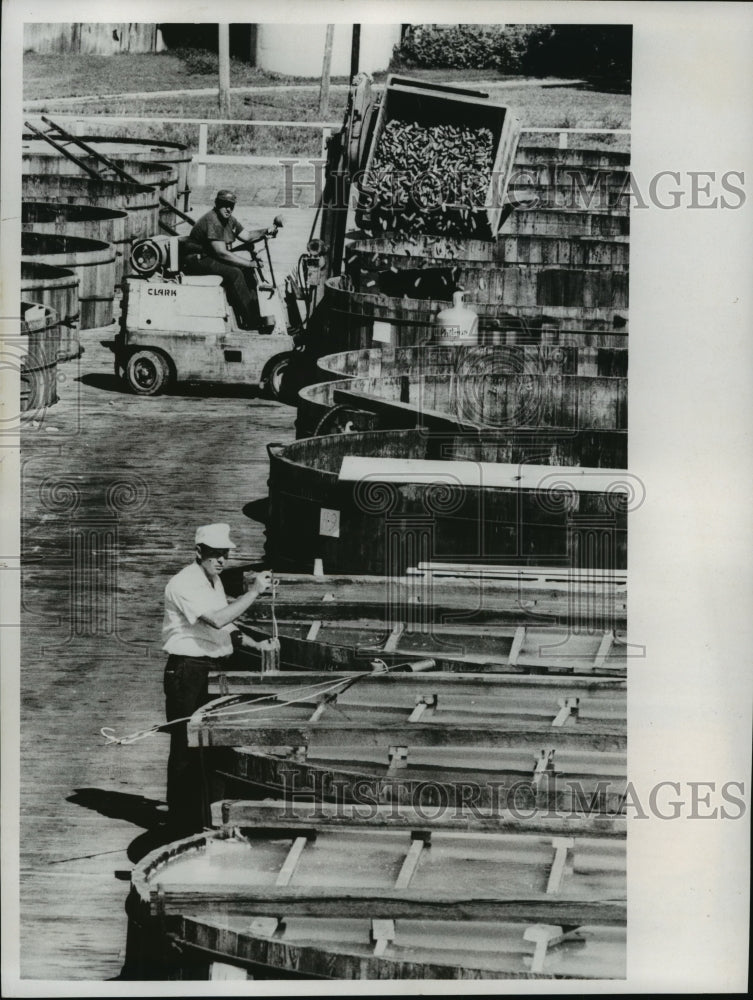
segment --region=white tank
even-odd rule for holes
[[[440,311],[435,318],[436,333],[434,338],[436,343],[447,345],[455,344],[464,345],[478,345],[478,314],[463,302],[464,292],[456,291],[453,295],[453,305]]]
[[[256,65],[264,70],[297,76],[321,77],[326,31],[326,24],[261,23],[257,25]],[[387,70],[393,49],[400,39],[400,24],[371,24],[363,23],[360,28],[359,71],[370,73]],[[352,24],[335,24],[332,53],[331,76],[350,76]]]

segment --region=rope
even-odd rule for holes
[[[382,661],[376,660],[380,665],[380,670],[357,672],[335,681],[325,681],[292,689],[290,693],[297,696],[280,701],[276,695],[266,695],[243,703],[243,707],[233,706],[218,707],[204,712],[205,718],[213,718],[249,715],[259,712],[280,709],[304,702],[314,695],[324,697],[340,688],[342,693],[354,684],[367,677],[389,673],[399,668],[401,664],[389,667]],[[150,728],[121,737],[115,737],[112,727],[102,727],[100,731],[107,745],[130,745],[155,733],[167,731],[171,726],[190,721],[192,715],[155,725]],[[273,704],[262,706],[261,702],[273,702]]]
[[[252,714],[261,711],[268,711],[303,702],[313,695],[318,694],[324,696],[342,685],[349,686],[362,674],[356,674],[351,677],[341,678],[336,681],[325,681],[292,689],[291,693],[298,696],[287,700],[277,700],[277,695],[265,695],[244,703],[244,707],[228,706],[212,709],[204,713],[208,718],[236,715]],[[101,727],[100,732],[108,745],[129,745],[139,741],[154,733],[166,731],[172,726],[189,721],[194,716],[190,715],[185,717],[174,719],[122,737],[115,737],[112,727]],[[262,702],[274,702],[274,704],[253,708],[248,706],[257,705]],[[369,676],[368,671],[364,675]]]

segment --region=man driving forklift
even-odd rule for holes
[[[232,247],[236,240],[250,244],[264,237],[270,231],[246,229],[232,214],[237,200],[236,193],[223,188],[217,192],[213,208],[196,222],[182,248],[184,270],[186,274],[199,275],[211,274],[220,276],[230,304],[235,312],[240,329],[266,331],[259,309],[256,270],[256,263],[232,251]]]

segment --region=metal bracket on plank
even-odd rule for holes
[[[524,962],[528,964],[532,973],[542,973],[548,950],[562,944],[572,942],[585,942],[588,932],[584,932],[580,927],[566,929],[561,926],[540,924],[527,927],[523,934],[524,940],[535,943],[535,948],[533,956],[524,956]]]
[[[579,697],[559,698],[558,701],[559,710],[552,723],[552,727],[562,727],[572,719],[577,720],[579,712]]]
[[[375,918],[371,920],[370,933],[370,941],[373,945],[373,953],[376,958],[384,954],[388,944],[395,940],[396,934],[395,924],[394,920],[388,919],[377,919]]]

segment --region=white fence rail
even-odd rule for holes
[[[276,156],[265,156],[241,154],[208,154],[208,138],[210,126],[228,125],[233,126],[258,127],[262,126],[283,128],[312,129],[320,131],[320,156],[325,159],[327,141],[330,135],[341,127],[341,122],[270,120],[183,118],[166,117],[158,119],[141,116],[126,116],[66,114],[55,113],[55,119],[68,120],[70,132],[82,134],[91,123],[113,123],[173,124],[198,127],[198,148],[192,159],[197,167],[197,186],[206,185],[206,165],[221,164],[252,166],[277,166],[283,154]],[[576,135],[630,135],[630,129],[620,129],[543,126],[521,128],[522,134],[557,134],[559,149],[569,148],[569,137]],[[284,158],[304,155],[309,159],[308,154],[286,154]]]

